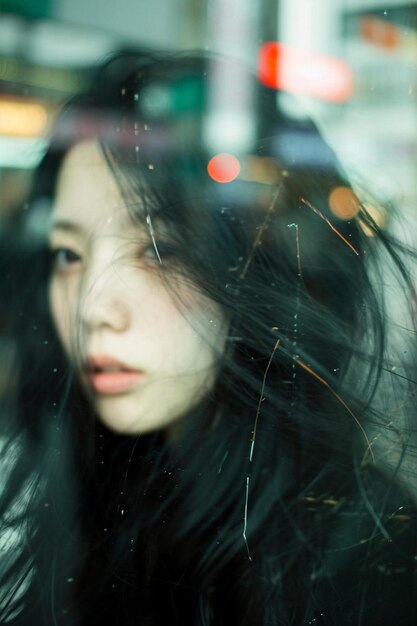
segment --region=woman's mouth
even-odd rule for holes
[[[94,356],[87,359],[86,372],[87,380],[92,389],[96,394],[105,395],[116,395],[128,392],[139,384],[143,380],[144,376],[143,371],[131,368],[125,364],[112,357],[104,356]]]

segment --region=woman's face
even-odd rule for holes
[[[187,279],[171,270],[163,277],[160,270],[169,269],[171,259],[162,251],[169,232],[163,224],[143,219],[143,225],[133,222],[126,207],[126,203],[97,143],[91,141],[78,144],[70,150],[63,163],[59,177],[50,228],[50,244],[54,257],[50,288],[50,300],[53,319],[64,350],[77,367],[79,362],[81,383],[91,396],[93,405],[100,419],[116,432],[137,434],[171,427],[196,406],[214,385],[218,360],[224,349],[227,325],[219,305],[203,296]]]

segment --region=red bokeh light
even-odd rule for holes
[[[353,74],[351,69],[343,60],[326,56],[300,49],[277,42],[267,42],[261,47],[259,57],[258,76],[261,82],[268,87],[285,91],[311,96],[332,102],[339,103],[347,101],[353,93]]]
[[[227,153],[219,153],[211,158],[207,166],[207,171],[210,177],[215,181],[221,183],[228,183],[234,180],[240,174],[240,162],[234,155]]]

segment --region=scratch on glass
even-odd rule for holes
[[[251,263],[257,247],[261,244],[264,233],[269,223],[270,218],[283,185],[283,181],[281,181],[276,190],[274,194],[271,202],[269,206],[264,219],[260,227],[253,243],[252,248],[249,254],[245,264],[239,276],[239,280],[244,280],[249,267]]]
[[[299,228],[297,223],[292,223],[287,225],[290,228],[295,228],[296,234],[296,252],[297,260],[298,278],[302,278],[301,257],[300,253],[299,232]]]
[[[252,463],[258,423],[261,410],[261,405],[264,399],[264,393],[267,375],[275,353],[281,341],[278,339],[275,344],[264,373],[260,397],[257,408],[251,442],[249,457],[249,462]],[[244,520],[243,537],[246,547],[249,560],[252,561],[246,531],[247,531],[248,513],[248,504],[249,494],[250,476],[246,475],[246,482],[245,504],[244,513]]]
[[[250,477],[248,475],[246,478],[246,495],[245,502],[244,521],[243,536],[245,543],[249,560],[252,561],[252,559],[249,548],[246,532],[247,528],[248,508],[249,486],[250,481]]]
[[[325,221],[330,228],[358,257],[359,253],[356,249],[336,228],[324,214],[307,200],[302,197],[300,199],[302,203],[312,210],[322,219]]]
[[[151,238],[154,249],[158,259],[159,263],[162,264],[162,260],[159,253],[156,242],[155,235],[151,219],[149,212],[146,217],[146,221],[148,225]]]
[[[318,374],[309,366],[302,361],[297,357],[294,356],[293,358],[297,364],[315,378],[328,389],[351,416],[357,424],[363,435],[367,444],[367,452],[369,451],[370,455],[372,459],[375,463],[375,459],[372,448],[372,445],[363,427],[358,419],[350,408],[343,399],[329,384],[329,383]]]
[[[221,474],[223,467],[224,464],[230,452],[226,451],[222,459],[217,472],[219,474]]]
[[[298,278],[297,282],[296,299],[296,309],[294,314],[293,337],[292,345],[293,349],[293,355],[297,357],[298,335],[298,318],[300,307],[300,296],[302,277],[302,272],[300,248],[299,233],[299,227],[297,223],[292,223],[287,226],[295,229],[296,241],[297,274]],[[297,374],[295,362],[293,358],[292,363],[292,377],[294,385],[293,390],[293,398],[290,405],[290,413],[295,404],[296,390],[295,383]]]
[[[253,430],[250,450],[249,461],[252,462],[254,447],[256,438],[257,430],[258,423],[261,410],[261,405],[264,399],[264,392],[266,381],[267,375],[273,359],[275,353],[280,343],[280,339],[278,339],[275,344],[266,368],[264,373],[261,391],[260,398],[258,403],[254,426]]]

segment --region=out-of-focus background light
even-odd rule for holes
[[[239,174],[239,179],[245,181],[258,183],[266,185],[271,185],[275,184],[281,180],[283,175],[282,167],[280,167],[277,161],[271,158],[265,157],[261,157],[254,155],[247,155],[241,159],[241,168]]]
[[[341,103],[347,101],[353,93],[353,74],[351,68],[342,60],[313,53],[277,42],[267,42],[260,49],[258,73],[261,82],[271,88],[298,94],[303,94],[332,102]]]
[[[360,202],[356,195],[349,187],[339,186],[332,190],[329,196],[329,205],[332,212],[337,218],[344,220],[351,220],[358,215],[360,208]]]
[[[45,133],[48,119],[47,109],[39,103],[4,99],[0,99],[0,135],[23,137],[38,137]]]
[[[239,155],[240,171],[237,179],[267,184],[279,179],[278,165],[325,170],[330,154],[325,143],[319,141],[304,122],[311,115],[336,151],[356,186],[369,185],[381,203],[395,204],[401,213],[415,213],[417,194],[417,4],[404,0],[202,0],[119,0],[117,4],[84,0],[2,0],[0,7],[0,217],[18,207],[30,177],[45,148],[47,132],[64,100],[88,85],[97,66],[112,52],[123,49],[205,50],[228,55],[234,61],[228,64],[214,64],[208,77],[209,86],[201,135],[207,154]],[[142,99],[140,112],[156,123],[152,134],[148,133],[149,149],[175,149],[175,136],[157,128],[160,121],[194,108],[200,113],[204,106],[198,81],[149,87],[148,98]],[[293,126],[264,128],[259,99],[247,71],[248,66],[275,95],[277,112],[295,121]],[[343,219],[357,208],[340,190],[328,200],[333,214]],[[257,155],[253,148],[259,135],[268,139],[271,155]],[[68,141],[72,133],[85,134],[89,121],[85,119],[63,130]],[[112,127],[111,119],[99,122]]]
[[[256,58],[259,45],[260,27],[260,12],[264,3],[251,0],[210,0],[207,4],[207,47],[226,56],[231,60],[226,63],[214,63],[209,78],[208,107],[203,129],[204,141],[209,152],[227,151],[240,153],[251,152],[255,138],[257,124],[256,97],[253,82],[248,74],[248,63],[251,68]]]
[[[383,206],[379,206],[369,203],[364,203],[364,208],[367,214],[375,224],[375,225],[381,229],[385,229],[387,221],[387,214],[386,210]],[[363,221],[360,221],[359,223],[363,232],[366,236],[371,237],[375,236],[375,231]]]
[[[211,158],[207,166],[207,170],[210,177],[215,181],[221,183],[229,183],[238,177],[240,170],[240,163],[237,157],[231,154],[225,153],[215,155]]]

